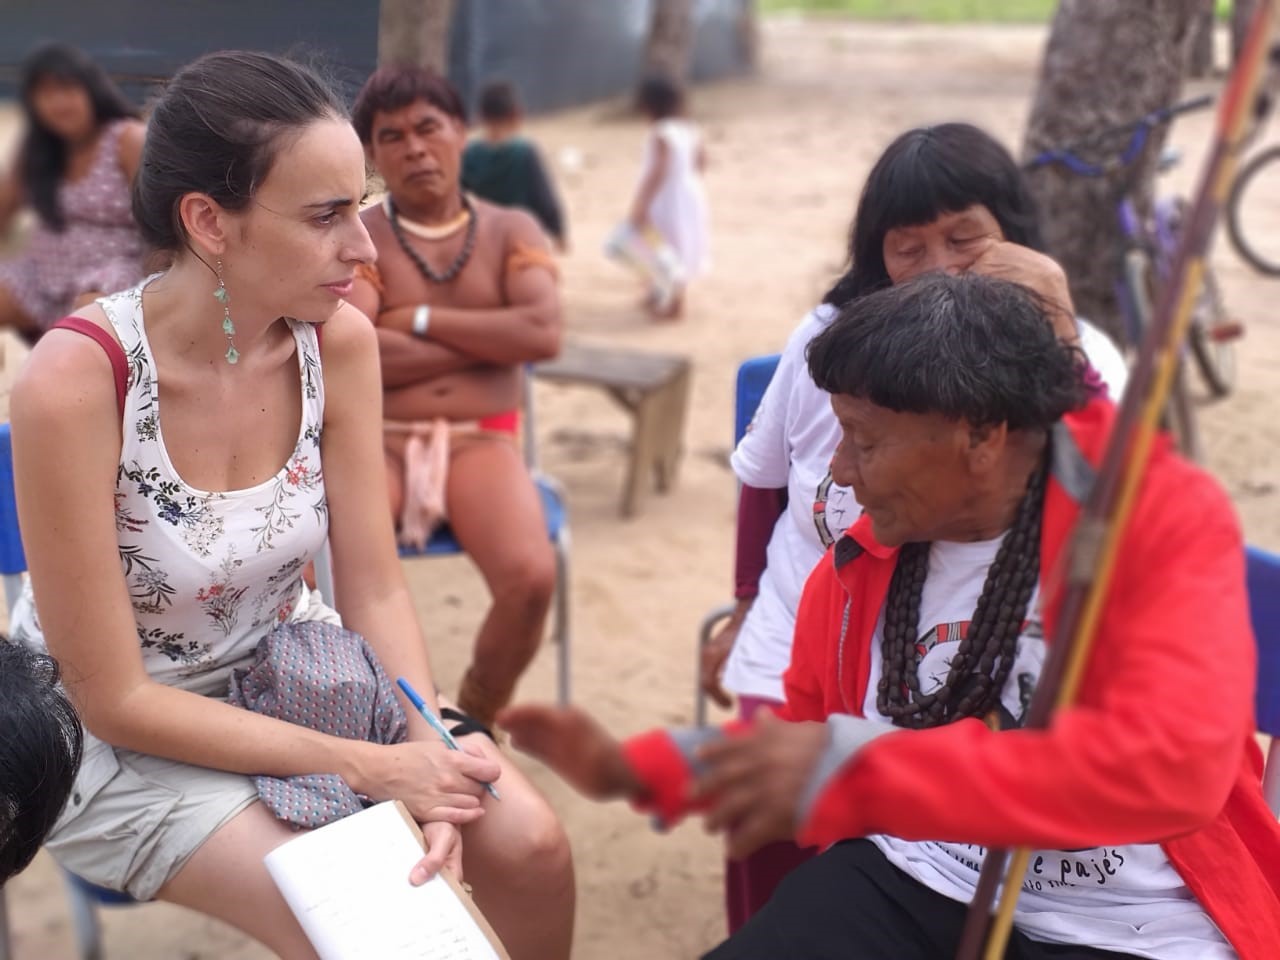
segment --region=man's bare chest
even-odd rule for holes
[[[384,287],[384,308],[423,303],[434,306],[484,309],[503,306],[506,299],[500,250],[495,249],[496,237],[487,231],[479,230],[471,251],[466,252],[465,237],[453,237],[435,243],[409,238],[397,238],[388,230],[374,238],[378,249],[378,267]],[[449,275],[457,265],[456,275],[442,282],[438,279]]]

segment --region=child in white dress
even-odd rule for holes
[[[639,107],[652,119],[652,132],[646,144],[641,175],[628,219],[613,232],[606,244],[606,253],[638,268],[650,285],[648,304],[657,316],[671,318],[680,315],[686,283],[707,268],[708,228],[707,205],[700,175],[705,166],[705,152],[697,125],[683,116],[684,92],[668,77],[654,74],[643,81],[638,94]]]

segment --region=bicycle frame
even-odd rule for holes
[[[1137,161],[1154,129],[1179,115],[1210,107],[1213,97],[1201,96],[1150,112],[1136,121],[1106,130],[1074,145],[1042,151],[1024,166],[1029,170],[1049,165],[1060,165],[1079,176],[1096,178],[1118,170],[1128,172],[1116,203],[1116,218],[1125,244],[1116,271],[1115,291],[1121,311],[1127,348],[1136,349],[1142,341],[1145,327],[1152,313],[1153,285],[1167,279],[1177,245],[1180,214],[1177,201],[1166,197],[1156,201],[1149,219],[1140,215],[1135,197]],[[1198,433],[1185,384],[1182,363],[1171,393],[1169,419],[1183,451],[1194,460],[1201,460]],[[1100,145],[1127,132],[1130,136],[1123,149],[1109,160],[1096,163],[1082,158],[1077,151]]]

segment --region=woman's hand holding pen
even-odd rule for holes
[[[441,741],[410,741],[392,745],[356,743],[356,756],[351,773],[345,777],[354,790],[375,800],[400,799],[419,823],[444,822],[458,826],[474,821],[484,814],[480,799],[485,792],[485,784],[498,780],[501,770],[497,763],[463,749],[453,752]]]

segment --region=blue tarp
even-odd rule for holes
[[[17,66],[34,43],[55,38],[82,47],[125,83],[131,94],[141,100],[149,80],[170,76],[177,67],[202,53],[217,49],[246,48],[319,56],[337,83],[350,96],[376,63],[378,5],[376,0],[113,0],[2,0],[0,43],[0,95],[13,95]],[[538,111],[588,102],[626,92],[637,80],[652,0],[456,0],[450,43],[449,75],[471,105],[485,80],[500,77],[518,84],[528,110]],[[694,80],[713,79],[743,70],[747,56],[739,37],[739,12],[747,0],[695,0]]]
[[[16,82],[16,68],[33,44],[57,39],[83,48],[114,75],[122,77],[129,93],[139,100],[150,86],[147,81],[170,76],[178,67],[203,53],[221,49],[243,48],[292,53],[305,61],[317,54],[340,89],[352,94],[376,64],[378,0],[115,0],[2,0],[0,43],[0,93],[12,96]]]

